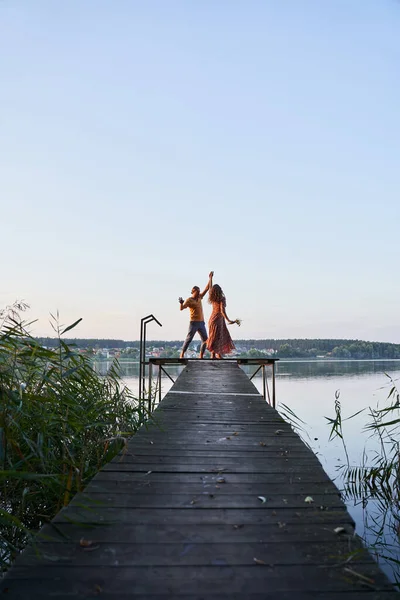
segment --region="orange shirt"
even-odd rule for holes
[[[202,300],[199,296],[197,299],[190,297],[185,300],[182,306],[184,308],[189,308],[190,314],[190,321],[204,321],[204,316],[202,304]]]

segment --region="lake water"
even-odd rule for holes
[[[335,394],[339,392],[343,419],[361,410],[384,405],[392,384],[386,375],[397,381],[400,376],[400,360],[376,360],[354,361],[339,360],[295,361],[286,360],[277,362],[276,385],[277,410],[285,411],[285,404],[305,423],[299,433],[318,456],[323,467],[339,488],[343,486],[338,468],[346,462],[342,444],[339,438],[329,442],[330,427],[325,417],[335,418]],[[366,410],[356,417],[343,423],[343,430],[351,465],[362,465],[362,453],[366,450],[370,457],[378,445],[363,429],[371,419]],[[350,499],[347,503],[348,509],[355,520],[357,532],[371,543],[375,542],[374,537],[366,523],[373,513],[374,505],[370,502],[367,510],[360,503],[356,503]],[[138,394],[138,363],[121,363],[124,379],[134,394]],[[386,531],[387,541],[393,544],[394,552],[396,554],[399,542],[391,533]],[[162,378],[162,395],[166,394],[173,383],[166,377]],[[167,369],[175,380],[183,368],[175,366]],[[253,382],[262,394],[262,375],[254,377]],[[390,575],[391,567],[383,563],[384,570]]]

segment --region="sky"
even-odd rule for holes
[[[400,343],[399,280],[400,38],[400,3],[395,0],[221,0],[67,0],[0,0],[0,212],[1,252],[0,309],[21,298],[31,306],[26,315],[34,335],[53,335],[50,315],[59,312],[61,325],[83,320],[69,336],[139,340],[141,318],[152,313],[163,325],[148,324],[147,339],[180,340],[186,336],[189,311],[179,312],[178,296],[188,297],[193,285],[205,286],[210,269],[226,294],[228,317],[242,319],[242,326],[231,330],[233,338],[347,338]],[[206,320],[212,310],[204,301]]]

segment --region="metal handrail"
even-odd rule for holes
[[[146,329],[148,322],[155,321],[161,328],[162,325],[153,314],[151,314],[141,319],[140,340],[140,350],[139,373],[139,401],[144,400],[143,395],[143,391],[145,387],[144,383],[145,381],[145,371],[146,363],[145,357],[146,335]]]

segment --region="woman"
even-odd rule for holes
[[[215,284],[210,286],[209,295],[209,301],[212,305],[212,313],[209,319],[209,337],[207,343],[207,349],[210,351],[212,359],[221,359],[223,354],[228,354],[233,351],[235,347],[225,322],[225,319],[230,325],[238,321],[231,321],[226,314],[226,301],[224,293],[219,285]]]

